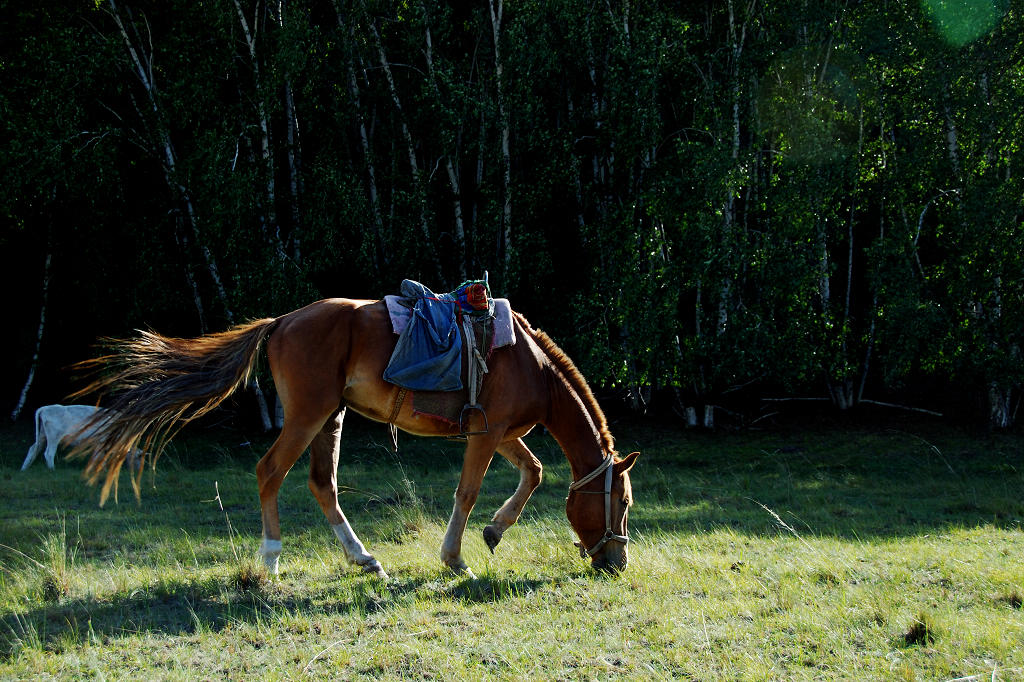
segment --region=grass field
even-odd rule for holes
[[[0,432],[0,679],[411,679],[966,680],[1024,680],[1024,438],[1015,435],[973,436],[930,421],[873,429],[852,425],[706,435],[643,422],[613,423],[620,450],[644,452],[632,475],[636,502],[631,518],[631,565],[619,576],[594,575],[579,558],[563,511],[569,470],[552,438],[531,434],[527,442],[545,465],[545,482],[492,556],[479,532],[519,479],[513,468],[496,458],[467,531],[464,554],[478,578],[457,577],[441,569],[439,548],[462,458],[459,444],[402,437],[398,455],[387,450],[384,430],[350,417],[343,438],[341,503],[361,537],[393,577],[386,584],[351,569],[307,488],[305,457],[285,482],[281,498],[284,547],[279,578],[266,578],[254,560],[260,529],[253,468],[267,443],[225,428],[186,431],[146,478],[140,505],[123,478],[120,503],[97,507],[98,491],[81,484],[81,463],[60,461],[53,472],[38,461],[28,473],[18,471],[32,437],[27,423]]]

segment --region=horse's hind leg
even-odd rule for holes
[[[337,477],[340,438],[345,411],[343,408],[326,422],[311,444],[311,463],[308,484],[312,493],[317,500],[342,545],[347,559],[351,563],[361,566],[364,571],[386,579],[387,575],[378,560],[368,553],[362,543],[353,531],[338,502]]]
[[[514,493],[492,517],[492,523],[486,526],[483,531],[484,540],[492,552],[501,540],[504,532],[517,521],[527,501],[539,485],[542,477],[542,465],[520,438],[500,444],[496,450],[501,454],[520,471],[520,481]]]
[[[38,434],[36,440],[30,448],[28,452],[21,468],[21,472],[27,470],[34,460],[38,457],[39,453],[44,447],[46,443],[46,438],[44,433],[37,429]]]
[[[275,575],[278,571],[278,561],[282,548],[278,506],[278,493],[285,476],[313,439],[323,424],[323,418],[301,421],[296,419],[287,420],[280,434],[272,446],[257,464],[256,469],[263,526],[263,539],[259,551],[269,571]]]

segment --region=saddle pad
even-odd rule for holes
[[[510,306],[508,299],[494,299],[495,307],[495,316],[493,325],[494,331],[494,339],[491,345],[491,349],[512,345],[516,342]],[[402,304],[403,297],[395,295],[389,295],[384,298],[391,320],[393,330],[395,334],[401,334],[408,324],[412,314],[412,309]]]

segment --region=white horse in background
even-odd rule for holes
[[[35,414],[35,441],[28,451],[21,470],[25,472],[42,450],[48,468],[54,469],[57,450],[59,445],[71,446],[94,431],[95,427],[80,433],[82,427],[98,413],[106,412],[102,408],[86,405],[49,405],[38,408]]]

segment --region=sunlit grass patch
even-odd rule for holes
[[[267,577],[257,556],[260,528],[252,455],[218,451],[218,462],[201,464],[202,440],[191,440],[173,471],[158,469],[139,506],[132,501],[102,509],[71,468],[15,472],[16,456],[0,452],[1,542],[17,551],[0,550],[0,678],[74,677],[226,678],[439,679],[947,679],[977,675],[1009,679],[1024,668],[1024,611],[1021,607],[1020,556],[1024,556],[1017,495],[1023,483],[1020,448],[1000,438],[966,458],[955,454],[973,446],[952,436],[928,437],[944,454],[944,460],[915,438],[888,433],[828,433],[804,436],[798,451],[773,434],[714,437],[667,431],[657,433],[634,471],[636,506],[630,518],[630,566],[621,575],[595,575],[578,555],[563,511],[568,469],[557,447],[539,436],[528,441],[545,466],[545,482],[492,555],[480,531],[518,482],[516,471],[495,461],[467,530],[463,553],[478,577],[457,576],[440,566],[439,551],[461,462],[458,447],[409,439],[398,457],[363,442],[359,427],[343,440],[341,504],[353,526],[392,576],[384,583],[351,566],[307,488],[301,460],[281,491],[283,546],[280,576]],[[66,590],[44,595],[44,568],[69,578]],[[641,440],[649,429],[622,430],[620,441]]]

